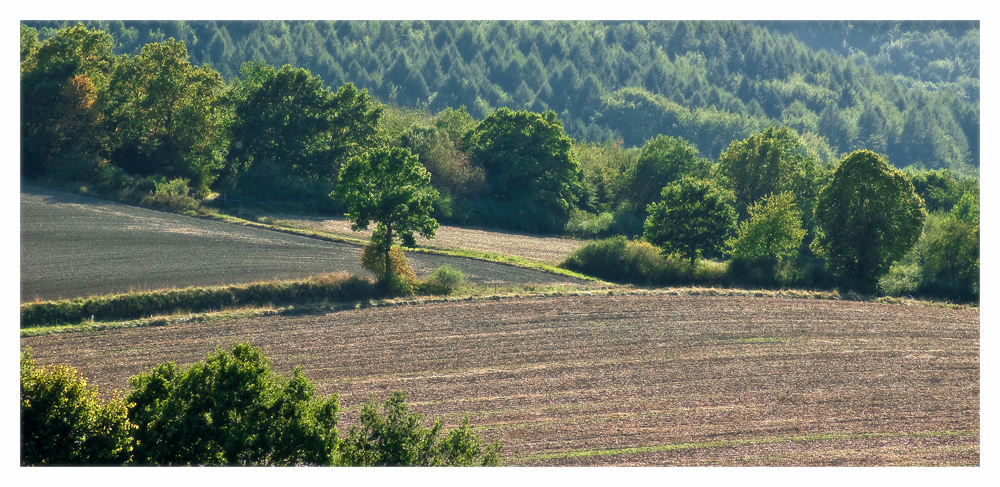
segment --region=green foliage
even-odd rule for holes
[[[38,367],[29,348],[20,352],[20,397],[21,465],[102,465],[121,464],[129,460],[132,454],[131,434],[135,427],[127,418],[125,401],[117,394],[106,402],[100,399],[96,387],[88,387],[86,380],[74,369],[64,365]]]
[[[903,173],[889,166],[884,157],[869,151],[855,151],[846,157],[836,170],[830,184],[820,192],[816,214],[822,226],[823,232],[815,243],[839,281],[841,287],[867,293],[874,293],[879,278],[888,272],[892,263],[903,257],[917,241],[926,218],[923,202],[914,192],[913,186]]]
[[[139,200],[139,204],[146,206],[169,209],[175,211],[194,211],[199,207],[199,203],[195,198],[191,197],[187,179],[181,178],[177,178],[169,181],[164,180],[155,182],[155,193],[146,196]]]
[[[585,238],[590,238],[608,233],[614,221],[614,215],[609,212],[602,212],[598,214],[592,214],[580,209],[574,209],[566,226],[565,231],[575,236]]]
[[[979,299],[980,259],[979,222],[974,223],[960,219],[951,214],[931,216],[926,225],[923,246],[922,285],[921,290],[932,295],[960,301],[974,301]]]
[[[617,141],[601,144],[579,142],[574,144],[573,148],[583,174],[583,195],[580,201],[580,206],[589,210],[602,211],[612,210],[619,199],[619,194],[623,185],[623,174],[632,166],[636,165],[639,153],[637,149],[624,149],[622,140]]]
[[[420,285],[421,293],[449,295],[458,288],[469,285],[469,280],[461,270],[445,263],[429,275],[427,280]]]
[[[391,268],[388,272],[391,276],[388,286],[389,294],[396,296],[404,296],[412,294],[414,285],[417,284],[417,278],[402,249],[398,246],[393,246],[388,254],[389,261]],[[387,275],[386,266],[386,255],[374,242],[370,242],[363,247],[361,257],[361,266],[380,279]]]
[[[229,351],[218,349],[204,360],[186,368],[180,368],[171,362],[160,364],[151,371],[131,378],[129,419],[138,426],[133,435],[135,442],[135,463],[161,465],[292,465],[305,464],[328,465],[336,462],[336,449],[339,443],[336,427],[339,410],[338,397],[314,398],[314,388],[298,367],[288,379],[274,373],[268,360],[260,350],[246,343],[238,343]]]
[[[353,276],[333,274],[296,281],[277,281],[220,287],[198,288],[125,294],[36,303],[21,303],[21,328],[39,326],[80,323],[91,318],[99,321],[136,319],[145,317],[182,312],[199,312],[255,306],[274,306],[326,302],[346,302],[378,298],[383,294],[371,281]]]
[[[728,242],[730,253],[734,258],[754,259],[765,256],[776,261],[785,258],[794,259],[798,254],[800,245],[806,232],[801,226],[801,219],[798,211],[794,204],[795,196],[790,192],[784,192],[765,197],[748,207],[749,218],[738,226],[736,237]]]
[[[421,414],[410,413],[403,394],[397,391],[386,402],[383,415],[374,399],[362,408],[361,427],[352,427],[347,438],[341,439],[338,430],[339,396],[317,397],[312,383],[297,367],[289,378],[275,373],[265,353],[247,343],[236,343],[228,350],[218,348],[201,361],[184,368],[168,361],[130,379],[131,391],[124,399],[117,395],[105,403],[75,370],[63,365],[37,367],[29,348],[21,352],[21,465],[221,465],[244,466],[267,465],[446,465],[458,466],[499,465],[500,443],[485,444],[469,427],[467,416],[457,428],[445,432],[440,421],[426,429]]]
[[[635,166],[628,167],[623,176],[621,199],[628,202],[631,208],[644,209],[658,198],[663,187],[684,177],[707,178],[710,174],[711,164],[707,159],[699,158],[697,148],[683,139],[659,135],[645,142]]]
[[[279,70],[259,62],[246,62],[240,68],[241,79],[234,82],[228,94],[233,118],[229,145],[228,174],[235,178],[235,192],[271,201],[306,200],[325,198],[332,190],[341,166],[351,157],[357,156],[380,143],[378,125],[384,108],[364,90],[359,90],[349,83],[343,85],[335,92],[325,86],[322,79],[305,69],[285,65]]]
[[[443,424],[439,421],[428,429],[421,414],[409,410],[404,393],[396,391],[380,406],[375,396],[361,407],[360,426],[353,426],[344,441],[343,460],[345,464],[365,466],[499,466],[500,445],[496,443],[484,446],[479,438],[471,432],[466,417],[459,427],[446,433],[442,441]]]
[[[542,222],[546,230],[562,230],[581,193],[579,165],[572,151],[572,142],[563,132],[563,127],[552,111],[541,114],[502,108],[491,114],[465,135],[462,146],[471,161],[484,170],[489,198],[502,202],[512,202],[521,207],[535,207],[550,215],[550,221]]]
[[[732,193],[718,186],[710,180],[685,177],[680,180],[665,186],[661,193],[661,201],[647,206],[648,216],[644,225],[643,235],[646,240],[663,249],[663,253],[667,255],[677,252],[687,257],[693,266],[698,255],[704,253],[712,254],[720,252],[736,221],[736,214],[731,204],[733,198]]]
[[[382,262],[391,262],[390,251],[397,236],[405,246],[415,247],[414,231],[426,238],[432,238],[439,224],[430,215],[432,205],[439,193],[430,186],[430,174],[407,149],[384,147],[367,152],[363,156],[350,159],[341,169],[336,190],[330,196],[344,203],[347,208],[346,215],[354,231],[365,229],[373,222],[377,223],[371,239],[371,245],[385,256]],[[393,281],[393,266],[385,266],[380,279],[385,285]]]
[[[191,181],[196,193],[204,197],[222,166],[227,141],[223,116],[220,107],[224,83],[220,74],[209,66],[196,67],[189,62],[185,43],[169,39],[163,42],[147,44],[136,57],[123,56],[116,60],[109,85],[105,114],[108,123],[115,128],[110,134],[108,146],[109,158],[129,173],[143,175],[162,174],[170,178],[184,177]]]
[[[748,208],[749,218],[740,223],[736,236],[727,242],[732,259],[729,266],[730,274],[740,280],[744,280],[752,284],[775,284],[779,273],[786,277],[779,280],[788,282],[790,267],[797,256],[803,239],[806,234],[792,193],[785,192],[765,197]]]
[[[100,149],[108,134],[102,128],[102,117],[99,100],[103,96],[112,64],[112,37],[103,32],[87,29],[82,23],[56,32],[54,36],[39,43],[35,33],[22,29],[20,101],[21,113],[21,170],[25,176],[56,176],[71,180],[91,178],[100,158]]]
[[[698,261],[693,265],[676,254],[664,255],[660,249],[645,241],[639,240],[630,240],[623,236],[615,236],[610,238],[592,241],[572,252],[560,266],[561,267],[612,282],[650,286],[699,284],[706,285],[721,283],[725,276],[725,267],[706,261]]]
[[[807,159],[798,136],[795,132],[787,127],[776,128],[772,126],[760,133],[751,136],[741,141],[733,141],[727,150],[720,157],[715,171],[725,177],[736,198],[735,206],[742,220],[748,216],[747,208],[755,202],[769,195],[784,192],[793,192],[804,196],[811,181],[807,181],[807,165],[816,165],[813,161]],[[812,213],[812,207],[806,207],[802,213]]]
[[[623,136],[629,146],[638,146],[658,134],[681,137],[697,145],[704,156],[715,160],[732,140],[744,138],[770,125],[782,124],[824,137],[836,154],[864,148],[888,154],[891,160],[935,168],[968,169],[979,165],[979,26],[977,21],[870,22],[816,22],[645,21],[637,22],[559,21],[89,21],[86,26],[112,34],[116,51],[136,56],[144,45],[173,38],[186,44],[192,64],[210,64],[227,79],[235,79],[241,63],[251,58],[277,67],[287,64],[307,69],[335,87],[348,81],[389,103],[437,111],[465,105],[477,119],[487,116],[496,107],[558,113],[569,135],[595,142]],[[25,22],[46,37],[69,23],[52,21]],[[641,90],[647,94],[629,102],[621,90]],[[25,38],[23,52],[31,52],[31,32]]]

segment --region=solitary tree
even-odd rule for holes
[[[352,224],[352,231],[367,229],[372,222],[376,223],[370,243],[384,256],[385,267],[384,273],[380,278],[385,285],[393,283],[393,267],[390,253],[394,240],[398,237],[405,246],[415,246],[414,232],[426,238],[433,238],[439,223],[430,216],[433,201],[437,198],[438,192],[430,186],[430,175],[409,150],[395,147],[380,147],[350,159],[341,168],[337,187],[331,196],[347,205],[347,218]]]
[[[662,201],[651,204],[647,207],[648,216],[644,226],[644,238],[651,243],[662,248],[664,255],[677,252],[689,258],[693,267],[697,255],[706,252],[720,252],[736,221],[736,214],[731,204],[733,198],[730,192],[718,186],[710,180],[685,177],[664,187],[661,193]]]
[[[816,213],[824,231],[815,242],[843,287],[870,293],[874,292],[879,278],[917,242],[927,215],[922,200],[915,194],[913,185],[902,172],[890,166],[882,156],[868,150],[859,150],[848,155],[836,170],[829,185],[820,192]]]

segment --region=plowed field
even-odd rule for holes
[[[329,242],[257,228],[253,228],[146,209],[28,185],[21,185],[20,241],[21,301],[65,299],[143,290],[236,284],[277,279],[299,279],[318,274],[341,272],[369,276],[359,265],[361,248],[356,245]],[[471,282],[483,286],[501,285],[579,283],[580,280],[541,271],[486,261],[434,254],[408,253],[408,259],[419,277],[423,278],[445,263],[461,269]]]
[[[288,373],[299,364],[323,394],[341,393],[342,424],[354,423],[360,405],[374,393],[383,399],[391,390],[404,390],[415,409],[452,427],[466,414],[486,439],[501,441],[506,465],[979,465],[980,389],[979,310],[786,298],[656,294],[507,298],[363,308],[321,315],[242,319],[220,322],[72,333],[21,339],[41,363],[68,362],[103,388],[126,388],[128,377],[166,360],[188,365],[217,347],[245,339],[265,349],[279,371]]]

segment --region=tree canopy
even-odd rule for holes
[[[891,167],[884,157],[870,151],[854,151],[843,160],[834,173],[830,184],[820,192],[816,213],[824,232],[816,242],[843,287],[874,294],[878,279],[916,243],[927,215],[922,200],[915,194],[913,185],[903,173]]]
[[[685,176],[700,178],[709,178],[711,163],[706,159],[700,158],[696,147],[684,139],[662,135],[658,135],[648,141],[643,146],[636,164],[628,169],[623,176],[623,196],[639,209],[644,208],[658,198],[663,187]]]
[[[513,201],[535,205],[551,217],[551,229],[564,226],[580,195],[579,166],[571,150],[572,140],[564,134],[562,126],[554,112],[537,113],[501,108],[484,119],[464,136],[463,148],[472,162],[484,170],[490,197],[500,202]]]
[[[644,239],[661,248],[664,254],[679,253],[690,259],[692,266],[697,257],[703,253],[717,253],[721,251],[736,222],[736,214],[731,204],[733,198],[730,192],[720,187],[711,180],[687,177],[663,187],[660,201],[649,205],[647,209],[648,216],[645,222],[643,234]]]
[[[380,147],[350,159],[341,167],[337,188],[330,196],[346,204],[347,210],[346,215],[354,230],[367,229],[373,221],[376,225],[372,237],[372,243],[379,252],[383,254],[386,263],[391,263],[390,253],[394,240],[398,237],[405,246],[415,246],[414,232],[426,238],[432,238],[439,224],[430,215],[437,191],[430,186],[430,174],[406,148]],[[380,277],[386,285],[393,281],[393,265],[385,265],[385,275]]]

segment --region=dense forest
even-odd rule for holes
[[[401,161],[418,160],[429,175],[434,219],[448,223],[599,238],[598,250],[620,256],[595,270],[596,254],[566,264],[596,275],[621,266],[621,252],[684,257],[659,266],[686,270],[649,277],[647,284],[697,281],[699,259],[728,262],[726,281],[753,285],[844,288],[901,295],[919,293],[961,300],[978,299],[979,233],[979,22],[502,22],[358,22],[124,22],[26,22],[21,25],[21,170],[24,177],[52,181],[138,203],[183,208],[248,204],[324,214],[345,214],[345,200],[335,197],[343,170],[383,153]],[[854,194],[865,194],[862,207],[843,206]]]
[[[115,54],[137,55],[144,45],[172,38],[185,44],[191,64],[211,66],[227,80],[235,79],[246,60],[305,68],[333,89],[349,82],[385,103],[434,111],[463,106],[478,120],[501,106],[538,112],[555,111],[572,138],[594,142],[622,139],[626,146],[637,147],[656,134],[681,137],[695,144],[702,156],[715,160],[729,143],[773,125],[787,125],[807,137],[817,154],[832,159],[858,148],[886,154],[893,165],[966,172],[979,166],[979,22],[935,21],[888,22],[884,21],[760,22],[686,21],[669,22],[515,21],[104,21],[85,24],[112,34]],[[26,22],[46,38],[68,22]]]

